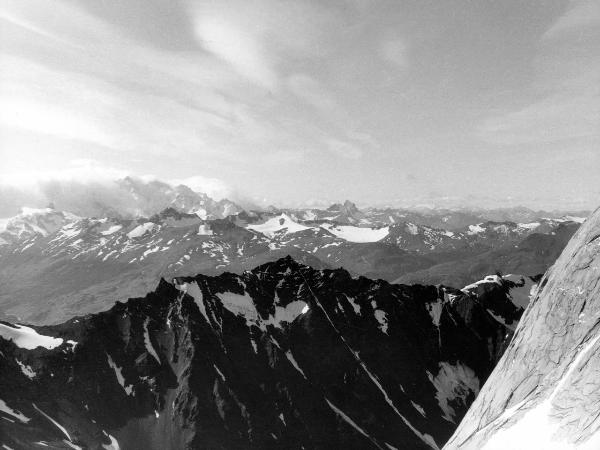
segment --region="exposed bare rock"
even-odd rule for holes
[[[600,208],[586,221],[567,246],[555,264],[541,280],[539,289],[519,323],[514,339],[445,449],[570,449],[600,449]]]

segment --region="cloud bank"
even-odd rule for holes
[[[22,207],[44,208],[50,205],[57,209],[83,216],[103,217],[107,216],[124,217],[149,216],[169,206],[173,196],[173,189],[180,185],[184,185],[197,193],[207,194],[212,200],[234,199],[247,206],[248,201],[236,195],[235,191],[221,180],[199,176],[195,176],[184,179],[162,180],[150,175],[142,176],[133,175],[125,171],[100,165],[91,160],[73,161],[69,168],[58,171],[32,171],[12,174],[0,180],[0,218],[10,217],[19,213]]]

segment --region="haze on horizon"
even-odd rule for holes
[[[56,181],[78,188],[132,174],[186,182],[209,195],[283,206],[350,199],[360,204],[414,204],[498,206],[524,205],[536,209],[592,209],[599,205],[600,189],[600,4],[597,0],[477,1],[305,1],[65,0],[55,2],[0,0],[0,200],[18,190],[39,191],[40,184]]]

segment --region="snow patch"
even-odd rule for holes
[[[565,216],[565,219],[578,223],[582,223],[585,222],[586,218],[585,217],[569,216]]]
[[[303,215],[303,220],[308,220],[308,221],[316,219],[317,216],[316,215],[313,211],[305,211]]]
[[[15,418],[21,422],[24,423],[30,422],[28,421],[32,420],[21,413],[12,409],[1,399],[0,400],[0,412],[2,412]]]
[[[65,427],[64,427],[51,417],[39,408],[37,406],[34,402],[32,405],[36,411],[37,411],[41,414],[52,423],[66,436],[69,441],[73,441],[72,440],[69,433],[68,432]]]
[[[21,370],[24,375],[31,379],[35,378],[37,374],[36,373],[30,366],[26,365],[20,361],[16,359],[15,359]]]
[[[405,227],[406,231],[410,234],[413,235],[418,235],[419,231],[417,225],[416,225],[412,223],[407,223]]]
[[[337,407],[326,398],[325,400],[329,406],[336,414],[353,428],[361,434],[371,441],[375,443],[372,437],[368,434],[346,414]]]
[[[426,418],[426,414],[424,409],[423,408],[423,407],[411,400],[411,404],[422,416]]]
[[[152,253],[158,252],[160,248],[160,246],[156,246],[143,252],[143,258],[144,258],[148,255]]]
[[[196,281],[191,283],[175,284],[176,288],[181,291],[191,296],[194,300],[200,311],[210,325],[210,321],[205,306],[202,292]]]
[[[439,362],[439,369],[438,373],[434,378],[428,371],[427,374],[430,381],[436,389],[436,397],[439,406],[443,413],[442,417],[447,420],[453,423],[456,416],[456,412],[449,402],[456,403],[458,399],[466,406],[469,395],[475,397],[479,393],[480,383],[474,371],[468,367],[459,362],[453,365],[445,361]]]
[[[208,225],[204,224],[201,224],[199,227],[197,234],[198,235],[205,236],[209,236],[213,235],[213,232]]]
[[[518,228],[524,229],[533,230],[537,228],[541,225],[540,222],[532,222],[530,223],[521,223],[517,224]]]
[[[118,382],[124,390],[128,396],[132,394],[133,386],[134,385],[125,385],[125,380],[122,374],[122,368],[119,367],[115,364],[110,355],[107,354],[108,362],[109,365],[113,370],[116,376]]]
[[[281,323],[284,322],[291,323],[298,317],[308,312],[309,308],[308,304],[303,301],[297,301],[299,300],[288,303],[285,307],[277,305],[275,307],[275,314],[270,316],[268,320],[265,321],[265,324],[269,324],[273,325],[277,327],[281,327]]]
[[[466,233],[472,235],[482,233],[486,231],[486,229],[481,226],[483,224],[479,224],[475,225],[469,225],[469,231]]]
[[[300,224],[294,221],[286,214],[282,214],[272,218],[261,224],[257,224],[247,225],[247,228],[269,237],[273,237],[278,232],[285,230],[286,234],[296,233],[297,232],[306,230],[312,228]]]
[[[144,323],[143,325],[144,331],[144,340],[146,349],[150,355],[152,355],[159,364],[161,363],[160,359],[151,342],[149,333],[148,328],[149,318],[147,318]]]
[[[388,324],[387,314],[385,311],[378,309],[374,310],[374,315],[376,319],[379,323],[379,328],[383,333],[387,334]]]
[[[214,364],[213,365],[213,366],[216,371],[221,379],[225,382],[226,380],[226,378],[219,368]]]
[[[465,287],[461,289],[461,291],[467,294],[468,294],[473,290],[477,288],[480,284],[493,283],[500,285],[502,285],[502,279],[497,275],[488,275],[482,280],[476,281],[476,282],[466,286]]]
[[[110,444],[103,444],[102,447],[106,450],[120,450],[120,447],[118,441],[111,435],[104,432],[104,433],[110,440]]]
[[[389,227],[376,228],[372,228],[348,226],[338,226],[330,224],[321,224],[322,228],[328,231],[336,236],[349,242],[361,243],[376,242],[381,240],[389,234]]]
[[[287,350],[285,353],[286,357],[289,361],[300,374],[306,379],[308,379],[303,371],[299,366],[290,350]]]
[[[439,329],[440,321],[443,309],[443,304],[439,299],[433,303],[427,303],[426,306],[433,323]]]
[[[236,315],[243,316],[247,321],[253,321],[255,322],[260,318],[254,304],[253,299],[246,293],[243,295],[228,292],[217,294],[217,297],[222,301],[224,307]]]
[[[350,297],[346,295],[346,297],[348,301],[351,305],[356,315],[360,315],[361,313],[361,308],[359,304],[357,303],[353,297]]]
[[[122,225],[113,225],[106,230],[101,232],[102,235],[110,235],[115,233],[122,229]]]
[[[128,233],[127,234],[128,238],[137,238],[142,236],[148,232],[150,232],[155,226],[155,224],[151,222],[147,222],[145,223],[140,225],[135,228]]]
[[[10,326],[0,323],[0,337],[12,341],[16,346],[30,350],[32,350],[38,347],[43,347],[50,350],[59,346],[63,343],[63,339],[38,334],[34,329],[24,326],[15,324],[14,328]]]
[[[537,448],[547,450],[563,450],[567,449],[594,450],[600,448],[600,433],[596,433],[589,439],[576,445],[556,438],[555,435],[558,430],[558,422],[553,416],[553,400],[568,382],[574,371],[578,369],[584,358],[592,349],[600,338],[599,334],[587,343],[579,352],[560,381],[553,390],[549,397],[525,413],[516,423],[506,426],[507,420],[526,402],[524,401],[507,410],[495,422],[502,420],[501,427],[484,446],[482,450],[503,450],[507,449],[522,450]],[[560,411],[560,405],[555,409]]]

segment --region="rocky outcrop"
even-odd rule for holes
[[[539,289],[519,323],[514,339],[457,430],[445,448],[450,449],[596,449],[600,448],[600,212],[598,209],[582,226],[569,243],[557,261],[540,282]]]
[[[490,299],[442,287],[392,285],[384,281],[353,277],[345,270],[317,270],[285,258],[237,275],[181,277],[161,282],[156,290],[143,298],[131,299],[104,312],[72,319],[62,324],[42,327],[0,323],[0,444],[16,450],[46,445],[52,448],[193,449],[439,449],[452,433],[503,352],[511,331],[488,313]]]

